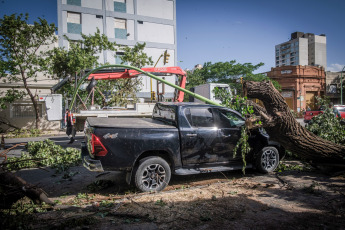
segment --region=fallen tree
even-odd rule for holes
[[[42,189],[31,184],[26,182],[26,181],[10,172],[7,172],[0,168],[1,187],[0,196],[0,209],[7,209],[11,207],[14,203],[25,196],[31,199],[35,203],[40,203],[44,202],[47,204],[54,204],[47,196],[47,195]]]
[[[265,109],[254,103],[252,103],[255,113],[260,116],[265,129],[270,136],[271,139],[280,143],[286,149],[298,155],[303,158],[311,161],[317,164],[321,163],[324,164],[330,163],[335,164],[345,164],[345,146],[336,144],[330,141],[325,140],[310,132],[299,124],[291,112],[287,104],[281,94],[276,90],[271,82],[258,82],[246,81],[243,86],[245,95],[249,98],[255,98],[259,99],[263,102]]]
[[[54,168],[59,172],[64,172],[70,167],[79,164],[81,159],[79,150],[72,148],[68,148],[64,149],[60,146],[56,145],[53,141],[46,139],[45,141],[35,142],[29,142],[26,146],[28,153],[22,154],[21,157],[15,157],[7,158],[6,154],[10,149],[0,152],[0,157],[4,159],[0,166],[0,209],[9,209],[15,202],[24,197],[29,197],[35,204],[40,203],[53,204],[53,203],[42,189],[29,183],[12,173],[13,171],[28,168],[35,168],[50,167]],[[16,145],[11,148],[17,147]],[[17,145],[22,145],[23,143]]]

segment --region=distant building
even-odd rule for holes
[[[267,76],[272,79],[277,81],[281,85],[282,89],[281,93],[291,110],[293,110],[297,112],[305,110],[309,107],[311,109],[317,109],[316,100],[315,96],[324,96],[326,87],[325,88],[326,83],[325,72],[323,67],[310,66],[303,66],[300,65],[296,66],[284,66],[272,68],[270,72],[267,72]]]
[[[199,69],[199,70],[203,68],[203,65],[199,64],[198,64],[194,66],[193,71],[197,69]]]
[[[177,57],[176,52],[177,48],[176,31],[176,0],[57,0],[58,6],[58,25],[59,47],[69,47],[68,41],[63,36],[65,35],[72,40],[81,40],[81,33],[86,34],[94,34],[98,29],[109,38],[109,40],[115,42],[120,45],[133,46],[137,43],[142,43],[146,42],[146,47],[145,52],[156,62],[160,56],[166,49],[170,55],[170,59],[167,66],[175,66],[177,62]],[[120,51],[115,53],[107,51],[100,55],[100,63],[120,64],[121,61],[119,57],[124,54]],[[163,66],[163,59],[161,58],[157,66]]]
[[[340,97],[341,85],[340,81],[341,77],[341,72],[333,72],[327,71],[326,74],[326,96],[328,96],[333,104],[340,104],[341,102]],[[345,72],[343,72],[343,78],[345,78]]]
[[[295,32],[291,34],[291,39],[288,41],[275,46],[275,59],[276,67],[286,66],[308,65],[313,66],[322,66],[325,70],[327,66],[326,41],[326,36],[323,34],[317,35],[310,33]]]

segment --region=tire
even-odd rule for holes
[[[259,172],[264,173],[268,173],[272,172],[276,169],[279,164],[279,151],[274,147],[270,147],[272,146],[268,147],[265,147],[261,150],[257,156],[256,163],[256,167]]]
[[[170,180],[171,176],[171,170],[168,164],[163,158],[159,157],[147,157],[140,160],[139,165],[135,173],[135,184],[138,189],[143,192],[161,191],[167,186]]]

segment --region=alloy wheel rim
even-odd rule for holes
[[[275,167],[277,160],[277,155],[275,151],[268,149],[270,150],[266,150],[262,155],[261,160],[262,165],[264,169],[269,170]]]
[[[166,174],[165,170],[163,166],[159,164],[152,164],[148,166],[147,166],[142,175],[142,182],[143,186],[151,190],[153,190],[157,189],[161,186],[162,186],[165,180]]]

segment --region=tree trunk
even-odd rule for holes
[[[261,116],[263,122],[263,126],[272,140],[279,142],[284,148],[308,160],[310,160],[314,163],[345,163],[344,156],[345,158],[345,147],[323,139],[310,132],[299,124],[291,112],[289,107],[280,93],[276,90],[271,82],[255,82],[249,81],[244,83],[244,91],[248,98],[259,98],[263,103],[265,108],[260,108],[260,106],[254,106],[254,110]]]
[[[36,129],[39,129],[40,127],[40,112],[38,106],[37,100],[33,94],[32,93],[27,83],[27,81],[25,73],[22,67],[20,67],[21,71],[22,80],[23,80],[24,87],[26,90],[33,104],[34,109],[35,113],[35,121]]]
[[[36,203],[44,202],[48,204],[54,204],[46,195],[42,189],[28,183],[24,180],[22,178],[18,177],[12,173],[4,171],[0,167],[1,186],[0,184],[0,209],[5,209],[9,208],[17,201],[25,196],[26,196]]]

